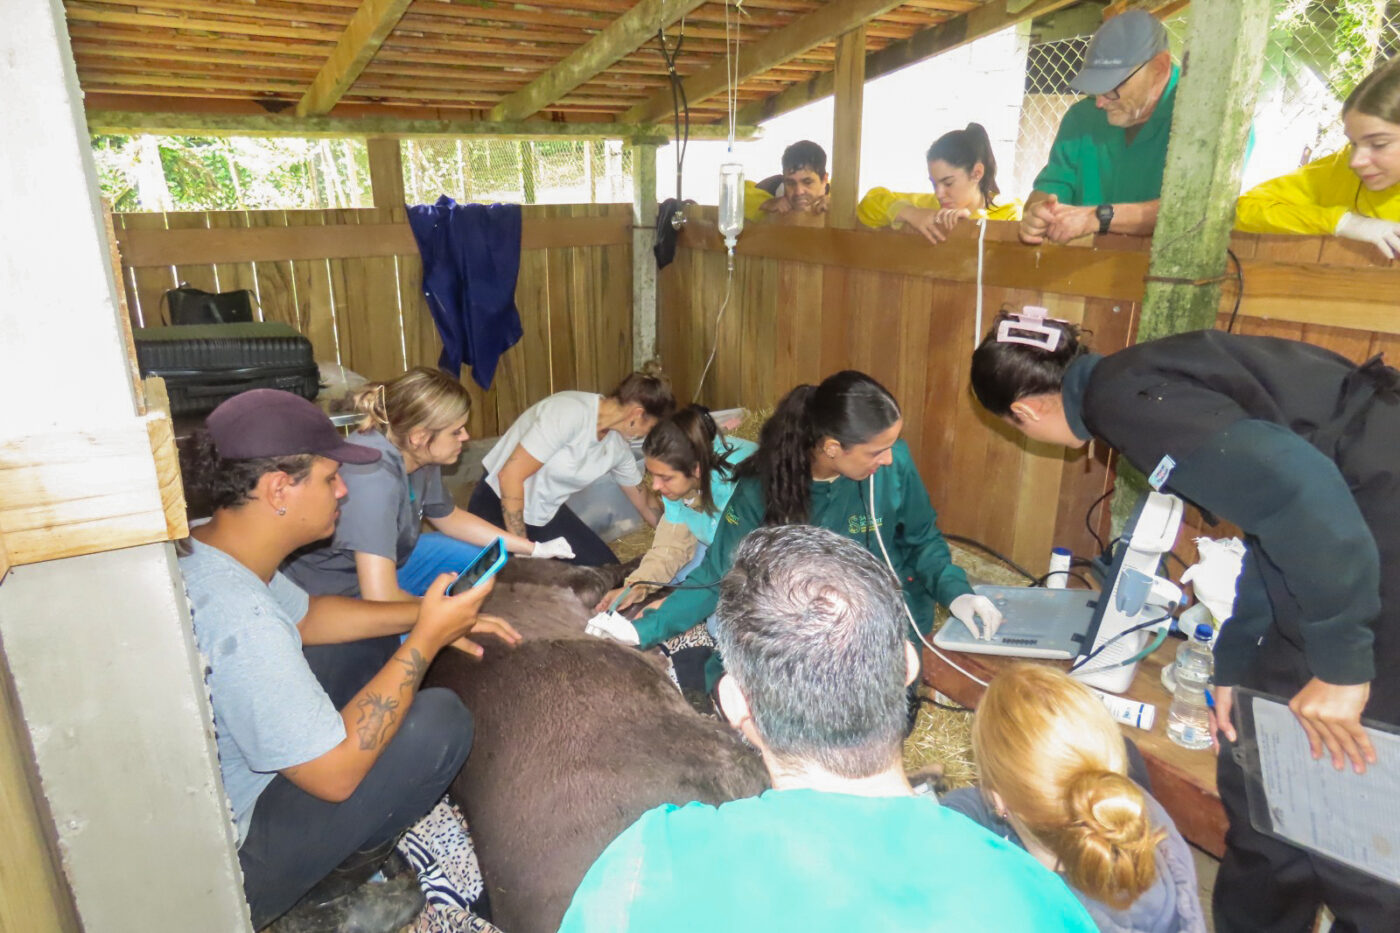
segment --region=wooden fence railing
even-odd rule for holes
[[[790,387],[849,367],[869,372],[893,391],[905,410],[905,433],[946,531],[975,537],[1041,573],[1052,544],[1092,552],[1085,511],[1111,484],[1107,451],[1064,453],[1027,440],[974,405],[968,389],[968,369],[975,338],[977,246],[974,230],[964,230],[936,248],[915,235],[884,231],[851,231],[767,223],[749,227],[740,238],[731,299],[718,330],[718,351],[701,399],[713,407],[772,405]],[[1240,236],[1233,243],[1244,286],[1235,331],[1306,339],[1358,360],[1383,351],[1400,360],[1400,268],[1388,266],[1357,245],[1328,238]],[[1054,316],[1083,323],[1095,348],[1109,353],[1133,339],[1148,261],[1148,240],[1105,236],[1090,244],[1029,248],[1018,243],[1014,224],[990,224],[985,244],[984,311],[987,320],[1002,306],[1045,305]],[[660,275],[658,344],[680,394],[689,399],[716,336],[715,319],[726,290],[725,259],[708,216],[700,210],[682,237],[676,261]],[[1238,291],[1233,263],[1224,290],[1220,326],[1225,326]],[[1092,520],[1101,536],[1107,531],[1108,515],[1096,513]]]
[[[128,305],[135,325],[162,323],[166,315],[161,295],[181,282],[210,291],[247,288],[256,293],[262,317],[294,325],[312,341],[318,360],[335,361],[371,379],[389,379],[413,365],[436,366],[442,346],[421,291],[421,261],[402,208],[360,210],[211,212],[114,215]],[[503,357],[490,392],[481,392],[465,371],[461,376],[475,398],[468,429],[477,437],[499,434],[529,405],[555,391],[572,388],[607,391],[631,369],[631,205],[560,205],[524,207],[521,265],[516,294],[525,337]]]

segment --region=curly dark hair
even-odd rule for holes
[[[809,518],[812,450],[823,437],[835,438],[844,448],[866,442],[898,421],[902,412],[891,394],[873,378],[859,371],[845,370],[828,377],[819,385],[801,384],[788,393],[761,429],[758,451],[736,467],[736,476],[758,476],[762,482],[765,504],[764,525],[802,524]]]
[[[297,454],[278,457],[250,459],[227,459],[220,456],[212,438],[204,428],[195,433],[188,446],[181,450],[181,468],[187,502],[193,514],[207,514],[222,508],[233,508],[248,502],[262,475],[271,472],[285,472],[295,481],[300,482],[309,475],[316,458],[315,454]]]

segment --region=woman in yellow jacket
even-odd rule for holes
[[[1351,146],[1315,161],[1290,174],[1263,183],[1242,195],[1237,204],[1236,230],[1250,233],[1287,233],[1340,236],[1373,244],[1388,259],[1400,258],[1400,59],[1392,59],[1361,82],[1343,104],[1344,127]]]
[[[881,187],[874,188],[863,197],[857,208],[857,217],[865,226],[901,228],[907,226],[935,244],[946,239],[946,234],[963,219],[984,215],[987,219],[1018,221],[1021,217],[1021,201],[1014,199],[999,205],[994,202],[1000,190],[996,182],[997,166],[986,129],[975,121],[962,130],[951,131],[935,141],[926,154],[930,181],[934,184],[934,193],[897,193]]]

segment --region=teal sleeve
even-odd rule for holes
[[[1081,205],[1084,198],[1084,187],[1081,180],[1082,167],[1076,153],[1078,132],[1076,128],[1078,108],[1084,103],[1094,104],[1090,101],[1074,105],[1067,111],[1060,124],[1044,167],[1036,177],[1032,189],[1054,195],[1064,204]]]
[[[937,517],[922,480],[906,447],[901,443],[896,452],[895,467],[898,471],[902,495],[896,537],[914,572],[941,604],[947,607],[956,597],[972,592],[964,571],[952,561],[950,550],[937,525]],[[918,621],[920,629],[926,632],[932,624],[932,618]]]
[[[1270,422],[1246,418],[1218,432],[1172,470],[1168,486],[1201,507],[1240,527],[1255,540],[1249,542],[1279,571],[1298,606],[1304,653],[1311,673],[1327,683],[1343,685],[1370,682],[1375,676],[1372,624],[1381,611],[1379,548],[1338,466],[1299,435]]]
[[[627,928],[633,906],[632,895],[640,889],[640,882],[645,862],[645,830],[654,813],[664,813],[676,808],[672,805],[665,805],[656,811],[650,811],[612,841],[589,869],[576,890],[559,929],[561,933],[606,933]]]
[[[713,613],[718,601],[718,582],[731,566],[735,550],[744,537],[762,522],[762,508],[745,487],[757,480],[744,480],[737,489],[717,524],[714,540],[700,565],[684,581],[686,588],[695,585],[697,589],[678,589],[669,596],[659,608],[645,611],[635,622],[641,648],[649,648],[660,642],[680,634],[703,621]]]

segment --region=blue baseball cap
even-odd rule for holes
[[[1104,23],[1093,36],[1086,53],[1084,64],[1069,84],[1072,89],[1082,94],[1099,95],[1112,91],[1157,54],[1169,49],[1168,35],[1160,21],[1143,10],[1132,10],[1116,16]]]

